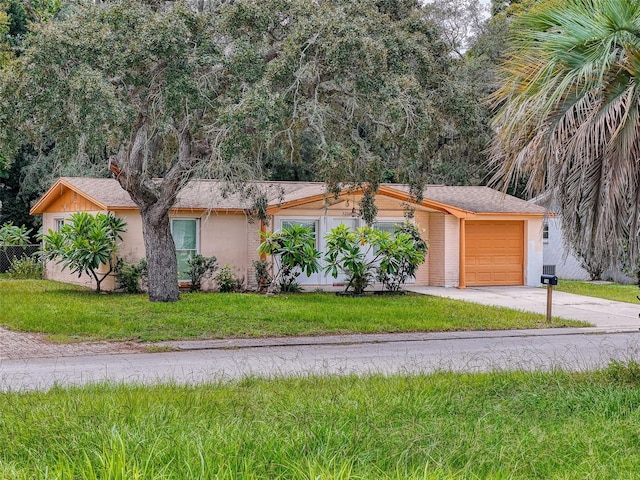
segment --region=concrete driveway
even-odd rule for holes
[[[554,290],[552,294],[552,315],[563,318],[586,321],[600,328],[611,330],[619,329],[623,330],[640,329],[640,303],[634,304],[613,301],[561,292]],[[503,307],[542,314],[546,314],[547,288],[540,288],[521,286],[512,287],[469,287],[464,289],[437,287],[410,287],[406,289],[414,292],[466,301],[480,304]]]

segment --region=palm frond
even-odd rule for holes
[[[491,152],[496,182],[505,187],[521,175],[528,176],[528,192],[532,195],[551,191],[559,203],[566,239],[582,252],[615,264],[621,251],[635,251],[638,243],[640,184],[640,44],[640,3],[633,0],[566,0],[562,2],[546,2],[521,17],[514,29],[513,48],[502,70],[502,85],[491,98],[497,109],[493,124],[496,132]]]

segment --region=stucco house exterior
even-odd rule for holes
[[[572,249],[566,242],[563,235],[561,216],[558,206],[555,202],[550,202],[546,194],[531,200],[535,203],[547,208],[550,214],[543,222],[543,257],[544,265],[548,265],[555,274],[561,279],[580,280],[586,281],[590,280],[590,275]],[[619,283],[630,284],[635,283],[637,280],[627,275],[618,268],[609,268],[605,270],[601,276],[603,280],[611,280]]]
[[[404,220],[404,213],[408,204],[414,211],[413,218],[429,245],[428,260],[419,268],[413,284],[464,288],[479,285],[539,285],[543,261],[542,227],[545,211],[543,207],[501,193],[487,187],[430,185],[425,188],[422,201],[416,202],[410,197],[408,186],[399,184],[384,184],[376,195],[377,216],[376,227],[384,229]],[[336,197],[326,192],[324,183],[304,182],[257,182],[253,185],[265,192],[268,199],[267,211],[269,222],[263,222],[252,217],[247,200],[235,195],[223,195],[224,184],[211,180],[193,180],[183,188],[170,214],[173,235],[180,264],[193,253],[217,257],[219,265],[229,264],[249,288],[255,285],[252,261],[258,259],[259,230],[276,230],[295,222],[310,226],[316,234],[317,247],[323,252],[325,234],[340,223],[355,227],[363,225],[357,210],[363,192],[345,190]],[[145,256],[140,215],[137,207],[115,179],[76,177],[64,177],[58,179],[30,210],[32,215],[42,215],[44,231],[59,229],[71,212],[108,212],[127,221],[127,228],[117,255],[133,263]],[[51,262],[46,265],[46,278],[91,286],[91,279],[62,272],[59,265]],[[337,279],[318,273],[302,280],[303,285],[313,288],[333,285]],[[114,289],[114,279],[106,279],[103,289]]]

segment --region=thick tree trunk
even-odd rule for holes
[[[148,275],[149,297],[150,301],[169,302],[177,301],[179,297],[177,262],[174,243],[171,233],[169,215],[162,214],[153,208],[141,210],[143,233],[148,269]]]
[[[115,175],[122,188],[127,191],[140,210],[148,269],[149,300],[153,301],[166,302],[178,301],[179,297],[177,262],[175,247],[170,228],[169,211],[176,202],[177,194],[187,181],[197,162],[211,154],[211,149],[206,142],[199,141],[192,144],[189,123],[190,116],[186,117],[175,133],[178,141],[178,152],[177,161],[166,173],[161,181],[152,180],[145,166],[146,159],[155,157],[160,150],[165,139],[152,133],[155,129],[149,123],[149,119],[145,114],[140,113],[133,127],[130,141],[127,147],[123,146],[117,154],[110,158],[110,169]]]

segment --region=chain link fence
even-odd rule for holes
[[[4,273],[8,271],[14,258],[19,259],[33,256],[40,250],[40,245],[35,244],[35,245],[18,246],[0,245],[0,273]]]

